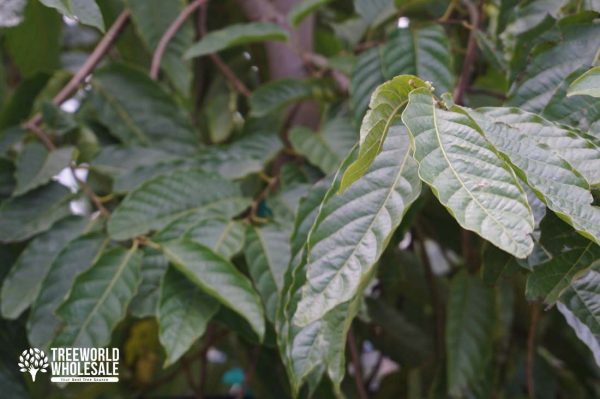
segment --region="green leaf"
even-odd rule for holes
[[[80,237],[70,242],[60,253],[53,262],[48,272],[42,282],[40,292],[32,306],[27,323],[28,338],[31,345],[47,349],[53,337],[58,331],[61,324],[55,313],[60,304],[65,300],[75,279],[81,272],[90,268],[95,262],[109,241],[103,233],[93,232]]]
[[[554,123],[534,114],[515,108],[494,107],[496,108],[482,108],[478,110],[495,119],[515,127],[537,143],[548,148],[567,161],[581,173],[591,185],[600,185],[600,145],[596,144],[592,139],[576,129]]]
[[[240,222],[232,220],[228,220],[223,218],[216,218],[212,219],[207,219],[195,224],[185,232],[185,237],[191,240],[208,247],[225,258],[230,259],[235,255],[240,252],[244,245],[246,231],[246,227]]]
[[[42,282],[54,260],[63,248],[83,231],[88,221],[80,217],[70,216],[59,222],[48,231],[36,237],[27,247],[19,257],[4,280],[0,297],[2,316],[6,318],[15,319],[34,302],[39,293]]]
[[[200,287],[204,292],[218,300],[222,304],[234,311],[247,320],[261,340],[264,336],[265,330],[264,313],[260,298],[253,288],[249,279],[236,269],[234,265],[221,256],[214,253],[211,249],[187,239],[162,244],[163,253],[188,279]]]
[[[57,183],[53,182],[29,192],[22,196],[14,197],[3,202],[0,206],[0,242],[9,242],[22,241],[49,229],[55,222],[70,214],[69,200],[73,197],[69,190]]]
[[[530,139],[527,130],[521,131],[516,129],[504,122],[499,122],[475,112],[467,111],[479,124],[488,139],[503,156],[508,159],[520,178],[528,184],[542,201],[561,218],[570,224],[582,235],[600,244],[600,208],[592,206],[593,197],[589,190],[589,183],[568,163],[550,150]]]
[[[579,279],[573,283],[571,287],[563,293],[558,304],[558,308],[567,319],[567,321],[575,331],[577,335],[590,349],[593,353],[597,364],[600,366],[600,308],[599,304],[600,296],[600,272],[596,266]],[[568,318],[565,309],[572,313],[573,318]]]
[[[590,69],[572,82],[568,89],[567,94],[568,97],[576,95],[586,95],[594,97],[600,97],[600,67],[597,66]]]
[[[248,234],[247,241],[244,252],[249,272],[265,305],[267,318],[272,322],[275,317],[276,309],[280,293],[283,288],[283,283],[284,273],[290,260],[290,246],[289,241],[291,232],[284,227],[276,224],[270,224],[260,227],[252,227],[248,229]]]
[[[552,252],[552,258],[546,262],[537,265],[527,279],[526,294],[527,298],[536,299],[541,298],[547,305],[552,305],[558,300],[562,293],[570,287],[573,280],[587,270],[600,263],[600,246],[576,233],[564,223],[553,218],[546,218],[542,223],[542,234],[541,243],[547,252]]]
[[[372,92],[381,84],[401,74],[412,74],[432,83],[438,93],[450,92],[454,85],[453,60],[448,36],[442,27],[438,25],[426,25],[416,28],[396,29],[384,44],[364,52],[358,58],[351,80],[351,101],[357,122],[361,120],[367,110]]]
[[[396,10],[394,0],[354,0],[353,3],[355,10],[369,25],[376,25],[394,14]]]
[[[174,268],[170,267],[164,276],[161,285],[157,317],[159,324],[159,339],[166,352],[164,368],[174,363],[203,335],[210,320],[219,309],[219,303],[201,291],[199,287],[189,280],[181,273]]]
[[[327,174],[335,172],[344,158],[354,145],[357,137],[355,130],[350,121],[344,118],[338,117],[326,122],[319,132],[314,132],[310,129],[298,126],[292,128],[289,133],[289,139],[295,151],[307,158],[310,163],[320,168],[323,172]]]
[[[169,265],[168,261],[160,251],[150,248],[144,248],[142,251],[142,279],[137,293],[130,303],[129,310],[132,316],[139,318],[151,317],[155,315],[159,299],[161,282]]]
[[[186,215],[201,214],[205,217],[214,216],[231,217],[242,211],[248,204],[247,200],[243,198],[239,186],[214,174],[210,174],[195,170],[185,170],[157,177],[143,184],[129,194],[114,211],[108,223],[108,231],[111,237],[117,240],[124,240],[156,230],[161,229],[171,222]]]
[[[8,159],[0,157],[0,201],[10,197],[14,189],[16,183],[13,176],[15,167],[12,161]]]
[[[322,206],[312,231],[308,239],[308,247],[306,272],[307,280],[302,290],[302,299],[298,305],[294,320],[299,326],[304,326],[318,319],[337,306],[352,300],[366,282],[393,233],[398,226],[409,207],[420,194],[421,188],[414,159],[409,154],[409,140],[405,128],[398,126],[390,131],[381,152],[363,177],[342,194],[331,198]]]
[[[323,5],[327,4],[331,0],[303,0],[296,3],[291,9],[288,14],[288,20],[292,26],[296,27],[309,15],[314,12]]]
[[[17,184],[15,191],[13,195],[18,196],[47,183],[64,168],[68,166],[74,155],[74,147],[65,147],[49,152],[43,145],[36,141],[29,143],[22,151],[16,163],[16,169],[15,176]]]
[[[95,27],[103,33],[105,29],[104,22],[100,9],[94,0],[40,0],[40,2],[47,6],[55,9],[62,14],[70,18],[78,21],[85,25]]]
[[[182,0],[171,1],[157,0],[127,0],[126,2],[131,13],[137,32],[149,51],[153,52],[157,47],[162,36],[187,3]],[[189,92],[192,76],[190,63],[182,62],[183,53],[192,43],[194,39],[194,30],[191,21],[187,21],[179,29],[175,35],[169,42],[161,61],[161,66],[178,91],[185,95]]]
[[[254,23],[236,24],[230,25],[220,30],[210,32],[186,51],[184,57],[188,59],[214,53],[231,47],[265,41],[288,41],[288,32],[278,25],[272,23],[252,22]]]
[[[466,387],[475,382],[479,378],[481,370],[492,353],[493,330],[495,322],[495,304],[493,291],[487,287],[476,277],[470,276],[463,272],[452,279],[448,302],[446,336],[447,358],[447,381],[449,395],[460,396]]]
[[[408,102],[408,94],[417,87],[427,87],[426,83],[413,75],[401,75],[378,87],[372,95],[369,110],[363,119],[360,130],[360,150],[357,158],[344,173],[340,187],[340,193],[345,190],[365,173],[381,150],[388,132],[392,127],[401,123],[400,117],[401,113]]]
[[[110,133],[124,143],[156,147],[162,150],[184,155],[192,154],[200,147],[199,138],[183,108],[156,82],[150,79],[146,72],[120,64],[113,64],[94,73],[91,83],[93,89],[90,101],[90,107],[94,110],[99,121],[109,129]]]
[[[125,317],[128,304],[135,295],[141,279],[141,257],[135,245],[129,249],[118,247],[104,252],[90,269],[77,276],[67,298],[56,311],[57,315],[65,322],[63,327],[51,346],[94,347],[104,347],[110,342],[112,331],[121,320]]]
[[[465,115],[440,109],[427,88],[413,90],[409,97],[409,102],[401,118],[410,130],[415,148],[415,157],[419,163],[419,177],[432,187],[434,193],[462,227],[475,232],[501,249],[519,258],[525,258],[533,249],[532,233],[534,224],[532,212],[528,204],[526,196],[510,168],[499,158],[494,149],[481,134],[479,126]]]
[[[309,79],[301,80],[288,78],[284,78],[266,83],[262,85],[252,93],[250,100],[251,114],[256,117],[260,117],[265,116],[286,106],[292,103],[310,99],[314,99],[329,98],[333,96],[332,90],[325,81],[318,79]]]
[[[501,279],[510,276],[520,269],[518,262],[513,256],[503,251],[492,245],[486,245],[484,248],[482,257],[481,278],[486,284],[493,285],[498,284]]]

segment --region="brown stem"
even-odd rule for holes
[[[232,85],[235,90],[245,97],[250,97],[251,91],[247,87],[223,61],[217,54],[210,54],[209,57],[219,70],[224,76]]]
[[[528,395],[530,399],[535,399],[534,373],[534,361],[536,345],[536,338],[537,328],[540,316],[540,308],[538,304],[533,304],[531,310],[531,318],[528,337],[527,346],[527,364],[526,371],[527,387]]]
[[[477,56],[477,52],[476,33],[480,26],[482,21],[482,9],[484,1],[480,1],[478,6],[474,5],[471,0],[463,0],[468,10],[471,25],[473,28],[469,33],[466,53],[461,74],[457,85],[454,92],[454,102],[457,104],[462,105],[464,95],[470,83],[471,75]]]
[[[150,77],[155,81],[158,77],[162,58],[171,40],[192,13],[206,2],[208,0],[195,0],[187,6],[184,9],[170,25],[161,38],[153,55],[150,72]]]
[[[362,367],[359,353],[355,337],[352,330],[349,330],[348,335],[348,345],[354,370],[354,378],[357,392],[359,399],[368,399],[368,394],[365,388],[364,382],[362,374]]]
[[[36,124],[31,123],[27,123],[26,122],[25,127],[33,132],[42,142],[49,151],[54,151],[56,148],[48,134]]]

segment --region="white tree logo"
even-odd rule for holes
[[[19,363],[18,363],[21,372],[28,372],[32,375],[32,380],[35,381],[36,379],[36,374],[40,371],[46,374],[48,366],[48,358],[43,351],[37,348],[32,348],[24,350],[19,358]]]

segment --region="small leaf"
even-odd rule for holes
[[[51,346],[96,347],[104,347],[110,342],[112,331],[125,316],[128,304],[134,296],[140,283],[141,275],[140,267],[141,261],[141,256],[137,251],[137,247],[128,248],[118,247],[104,252],[90,269],[77,276],[67,298],[56,311],[57,315],[64,321],[64,326],[54,341]]]
[[[182,273],[191,281],[197,285],[206,293],[237,313],[249,322],[253,329],[262,340],[265,330],[264,313],[260,299],[249,279],[236,269],[234,265],[208,248],[187,239],[169,242],[162,245],[163,252],[171,262]]]
[[[157,177],[143,184],[133,191],[121,202],[112,215],[108,223],[108,231],[111,237],[117,240],[123,240],[163,228],[171,222],[181,217],[188,215],[220,216],[231,217],[242,211],[249,202],[243,197],[237,184],[228,181],[214,174],[205,173],[197,170],[184,171]]]
[[[174,363],[203,335],[210,320],[219,309],[219,303],[209,296],[201,291],[199,287],[189,280],[180,272],[171,267],[166,271],[161,284],[157,316],[160,328],[159,337],[161,343],[165,349],[167,355],[165,361],[164,368]]]
[[[265,41],[288,41],[288,32],[278,25],[271,23],[253,22],[255,23],[234,24],[220,30],[210,32],[204,36],[201,40],[190,47],[185,53],[184,58],[188,59],[214,53],[231,47]]]
[[[85,25],[95,27],[103,33],[105,29],[102,14],[95,0],[39,0],[48,7],[54,8],[64,15],[70,18],[78,21]]]
[[[567,94],[568,97],[576,95],[586,95],[594,97],[600,97],[600,67],[597,66],[590,69],[572,82],[568,89]]]
[[[323,5],[327,4],[331,0],[303,0],[296,3],[291,9],[288,14],[288,19],[291,25],[295,27],[299,25],[307,16],[314,12]]]
[[[16,169],[15,176],[17,184],[15,191],[13,195],[18,196],[47,183],[64,168],[68,166],[74,155],[74,147],[65,147],[49,152],[43,145],[36,141],[27,144],[21,153],[16,163]]]

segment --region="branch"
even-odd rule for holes
[[[223,61],[217,54],[210,54],[209,57],[217,67],[227,80],[231,83],[235,90],[245,97],[250,97],[251,91],[247,87]]]
[[[477,57],[477,52],[476,33],[479,29],[482,21],[482,14],[483,0],[480,1],[478,6],[474,5],[471,0],[462,0],[467,7],[470,18],[470,23],[473,28],[469,33],[466,53],[461,74],[456,88],[454,92],[454,102],[457,104],[462,105],[464,95],[469,85],[473,67]]]
[[[197,9],[204,4],[208,0],[195,0],[187,6],[184,9],[172,23],[165,32],[161,38],[153,55],[150,73],[150,77],[155,81],[158,77],[162,58],[167,48],[169,43],[190,15]]]
[[[85,181],[81,180],[76,174],[74,166],[70,164],[69,168],[74,179],[86,196],[90,199],[102,216],[106,217],[106,218],[110,217],[110,212],[103,206],[102,202],[98,196],[94,192]]]
[[[354,370],[354,376],[357,392],[359,399],[368,399],[368,394],[365,388],[364,381],[362,375],[362,369],[359,351],[358,350],[356,340],[352,331],[353,330],[349,330],[348,335],[348,345],[350,352],[353,366]]]
[[[535,343],[536,339],[537,326],[539,321],[540,313],[540,308],[537,304],[533,304],[531,311],[531,320],[529,330],[527,345],[526,379],[527,381],[527,390],[529,398],[535,399],[535,390],[533,370],[534,368]]]

